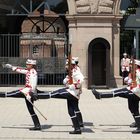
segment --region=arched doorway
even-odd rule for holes
[[[109,69],[108,67],[110,66],[109,59],[110,53],[109,55],[110,46],[107,40],[106,40],[102,38],[97,38],[93,40],[92,40],[89,45],[88,52],[88,86],[89,88],[94,87],[106,87],[108,86],[109,76]]]

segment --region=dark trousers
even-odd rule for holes
[[[123,81],[123,85],[127,84],[124,82],[125,76],[126,78],[129,74],[129,72],[127,71],[123,71],[122,73]]]
[[[75,112],[80,111],[79,108],[78,103],[79,105],[79,100],[68,92],[67,92],[66,88],[61,88],[63,89],[59,89],[52,92],[38,92],[38,97],[36,98],[41,99],[55,98],[62,99],[67,99],[68,112],[70,116],[74,116],[75,114]],[[22,94],[19,90],[15,90],[15,91],[4,93],[5,92],[1,93],[0,92],[0,97],[6,97],[21,98],[25,98],[25,101],[29,112],[31,115],[35,114],[33,107],[30,102],[26,99],[23,93]],[[31,100],[33,104],[34,99],[33,96],[31,99]]]
[[[140,98],[133,93],[131,92],[133,91],[126,89],[128,88],[119,88],[121,89],[117,89],[110,93],[111,92],[104,93],[100,95],[102,99],[103,98],[107,98],[118,97],[126,98],[128,101],[128,107],[133,116],[135,116],[139,115],[139,104]]]
[[[116,89],[110,92],[104,92],[101,94],[100,95],[101,98],[108,98],[117,97],[128,98],[130,94],[133,94],[132,91],[131,91],[126,88],[118,88],[120,89]],[[100,92],[95,91],[98,93]]]
[[[66,99],[67,101],[68,112],[71,117],[74,116],[75,116],[75,112],[76,112],[80,111],[79,107],[78,103],[79,105],[79,100],[68,92],[66,89],[67,88],[61,88],[63,89],[59,89],[52,92],[38,92],[38,97],[36,98],[41,99],[55,98],[62,99]],[[31,115],[35,114],[33,107],[30,102],[26,99],[23,93],[22,94],[19,90],[15,90],[15,91],[4,93],[0,93],[0,97],[8,97],[21,98],[25,98],[25,101],[29,112]],[[34,99],[33,96],[31,99],[31,100],[33,104]]]
[[[134,94],[130,94],[132,95],[129,95],[128,100],[128,107],[130,111],[133,115],[134,116],[138,116],[139,114],[139,104],[140,98]]]
[[[68,92],[66,89],[67,88],[61,88],[63,89],[59,89],[50,93],[49,96],[51,98],[66,99],[67,101],[68,112],[70,116],[71,117],[75,116],[75,112],[80,111],[78,104],[79,104],[79,100]]]
[[[83,121],[81,112],[80,112],[78,104],[80,102],[78,102],[79,100],[68,92],[66,89],[67,88],[63,88],[58,90],[57,90],[50,93],[49,92],[49,96],[47,97],[51,98],[66,99],[67,101],[68,112],[71,118],[73,125],[74,129],[74,133],[77,131],[81,131],[80,128],[80,126],[83,127]]]
[[[15,91],[4,93],[0,93],[0,97],[8,97],[21,98],[25,98],[25,101],[28,111],[30,114],[33,120],[35,126],[38,125],[40,125],[40,123],[37,116],[35,112],[32,103],[33,105],[34,100],[35,99],[31,97],[31,103],[26,99],[24,94],[19,91],[21,90],[15,90]]]
[[[133,93],[131,92],[133,91],[131,91],[126,88],[121,88],[123,89],[115,90],[114,93],[116,95],[113,95],[117,97],[117,96],[121,97],[129,99],[128,100],[128,107],[133,116],[135,116],[139,115],[139,104],[140,98]]]
[[[128,98],[132,95],[130,94],[133,94],[131,90],[129,90],[126,88],[122,88],[114,90],[114,97],[118,97],[117,96],[124,98]]]
[[[128,76],[129,75],[129,71],[123,71],[122,74],[123,79],[124,78]]]
[[[24,94],[19,91],[21,90],[14,90],[16,91],[8,92],[6,93],[6,97],[10,97],[19,98],[25,98],[26,105],[29,112],[31,116],[35,114],[35,112],[31,103],[26,99]],[[31,100],[32,104],[34,102],[32,97]]]

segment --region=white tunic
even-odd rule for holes
[[[122,58],[121,61],[121,70],[122,72],[127,71],[129,72],[130,68],[129,66],[130,62],[130,59],[128,58]]]
[[[136,80],[137,86],[135,87],[131,87],[131,86],[127,88],[130,90],[139,97],[140,97],[140,69],[137,69],[136,72]]]
[[[30,94],[30,92],[35,92],[37,87],[37,73],[35,69],[33,68],[29,70],[22,68],[15,67],[13,66],[12,70],[22,74],[25,74],[26,76],[25,87],[19,90],[21,91],[21,92],[27,95],[28,94]]]
[[[63,82],[66,86],[67,87],[68,87],[67,91],[78,99],[80,98],[80,94],[82,93],[82,84],[84,80],[84,77],[80,70],[81,69],[77,66],[75,66],[72,71],[72,74],[73,84],[70,85],[69,82],[69,78],[67,75],[66,77],[63,81]]]

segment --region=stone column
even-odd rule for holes
[[[75,0],[67,0],[68,6],[69,15],[77,14],[76,13],[76,9]]]
[[[110,83],[110,86],[112,87],[121,86],[122,84],[122,77],[120,75],[120,27],[119,20],[121,19],[115,19],[112,24],[112,42],[113,40],[112,49],[113,47],[112,53],[112,57],[113,73],[113,78],[111,75]],[[111,84],[111,83],[115,83],[113,84]]]

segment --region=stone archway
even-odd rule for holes
[[[108,41],[103,38],[97,38],[93,40],[92,40],[89,45],[88,52],[88,87],[90,88],[94,86],[99,87],[108,87],[109,75],[108,77],[109,73],[109,68],[110,62],[109,64],[110,52],[110,45]]]

